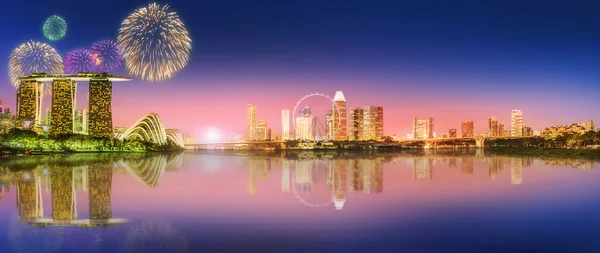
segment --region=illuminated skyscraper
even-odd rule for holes
[[[527,126],[523,126],[522,129],[522,136],[525,137],[531,137],[533,136],[533,132],[532,128]]]
[[[350,127],[349,140],[363,140],[364,132],[364,118],[363,109],[361,108],[351,108],[350,111]]]
[[[87,125],[89,135],[95,137],[113,137],[112,107],[112,81],[105,79],[91,79],[89,83],[89,119]]]
[[[522,115],[523,117],[522,111],[518,110],[512,110],[511,113],[511,137],[519,137],[523,136],[523,134],[522,130],[523,124]]]
[[[447,134],[449,134],[449,138],[457,138],[457,130],[455,129],[449,129],[449,133]]]
[[[334,134],[335,135],[334,140],[347,140],[347,119],[346,100],[342,92],[343,91],[336,91],[335,95],[333,99],[334,100],[334,104],[332,107],[333,116]],[[338,125],[339,122],[339,127]]]
[[[364,131],[363,140],[377,140],[383,138],[383,108],[380,106],[365,106],[363,110],[364,118]]]
[[[503,123],[499,123],[498,126],[498,136],[502,137],[506,136],[506,134],[505,125]]]
[[[289,140],[290,138],[290,114],[289,109],[283,109],[282,112],[282,136],[281,134],[282,140]]]
[[[20,121],[29,121],[33,123],[39,124],[41,116],[40,113],[41,108],[40,101],[41,93],[40,86],[40,82],[34,81],[20,81],[20,85],[17,92],[17,119]]]
[[[52,86],[52,112],[50,134],[53,136],[65,134],[72,134],[73,130],[74,108],[76,92],[76,82],[69,79],[54,79]]]
[[[432,139],[436,137],[434,133],[434,119],[431,117],[429,117],[427,121],[427,135],[426,133],[427,138]]]
[[[495,136],[500,136],[499,132],[499,128],[498,121],[496,120],[494,116],[492,116],[488,121],[488,136],[492,136],[497,137]]]
[[[267,125],[266,119],[259,119],[258,124],[258,125],[252,128],[252,140],[257,140],[264,141],[269,139],[269,135],[270,133],[268,128]]]
[[[335,131],[335,125],[333,119],[333,112],[332,110],[328,110],[325,117],[326,119],[326,123],[327,139],[331,140],[332,139],[334,138],[334,133],[335,135],[334,129]]]
[[[428,135],[427,134],[427,120],[420,120],[416,118],[414,118],[413,121],[413,138],[416,139],[426,139]]]
[[[312,129],[313,123],[313,119],[312,112],[309,106],[307,106],[299,111],[299,116],[295,118],[296,139],[301,140],[312,140],[313,138],[313,127]]]
[[[247,135],[246,139],[249,140],[253,140],[253,129],[256,125],[256,106],[252,104],[248,104],[247,107]]]
[[[462,133],[462,137],[465,138],[469,138],[474,137],[474,122],[472,121],[464,121],[466,122],[462,122],[462,127],[461,125]]]

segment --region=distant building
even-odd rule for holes
[[[498,135],[499,137],[503,137],[508,136],[507,133],[506,128],[505,130],[505,125],[503,123],[499,123],[498,126]]]
[[[326,136],[328,140],[334,139],[335,131],[335,124],[333,120],[333,112],[332,110],[328,110],[328,111],[326,114],[326,132],[327,132]]]
[[[531,127],[524,126],[522,129],[522,136],[525,137],[530,137],[534,136],[533,131]]]
[[[364,112],[362,108],[351,108],[350,111],[350,125],[349,140],[355,141],[358,140],[362,140],[364,133]]]
[[[436,137],[434,131],[434,119],[431,117],[429,117],[427,121],[427,138],[432,139]]]
[[[277,140],[277,136],[275,130],[271,129],[270,128],[269,140],[273,141]]]
[[[378,140],[383,138],[383,107],[379,106],[365,106],[363,109],[363,135],[362,140]]]
[[[50,134],[53,136],[73,133],[73,121],[76,90],[76,82],[69,79],[55,79],[52,84],[52,112]]]
[[[522,133],[523,127],[523,121],[522,117],[523,115],[521,111],[519,110],[512,110],[511,113],[511,137],[519,137],[523,136],[523,131]]]
[[[334,104],[332,107],[334,127],[334,140],[347,140],[347,117],[346,104],[346,100],[342,92],[343,91],[336,91],[335,95],[333,99],[334,100]],[[337,125],[339,121],[339,126]]]
[[[252,104],[248,104],[247,107],[247,133],[246,139],[249,140],[253,140],[253,128],[256,127],[256,106]]]
[[[259,119],[257,124],[253,129],[252,135],[253,139],[252,140],[262,141],[269,140],[269,136],[270,132],[269,128],[267,127],[267,123],[266,119]]]
[[[88,118],[89,114],[86,108],[82,110],[76,110],[74,116],[73,132],[75,133],[82,134],[88,134]]]
[[[290,113],[289,109],[283,109],[282,112],[282,133],[281,138],[284,140],[289,140],[290,138]]]
[[[91,79],[89,83],[89,116],[86,116],[85,130],[84,132],[94,137],[108,137],[113,135],[112,108],[112,82],[108,79]]]
[[[462,135],[460,135],[464,138],[469,138],[474,137],[474,122],[472,121],[464,121],[466,122],[462,122],[461,131],[462,129]]]
[[[423,139],[427,138],[427,120],[420,120],[416,118],[414,118],[413,121],[413,131],[412,135],[414,139]]]
[[[591,120],[583,122],[579,123],[574,123],[568,126],[560,126],[548,127],[543,130],[540,135],[543,137],[552,138],[565,134],[582,134],[586,132],[594,130],[594,122],[595,121]]]
[[[488,136],[494,136],[492,137],[500,136],[499,126],[498,122],[493,115],[488,121]]]
[[[441,134],[440,138],[445,139],[450,138],[449,135],[449,133],[441,133]]]
[[[457,130],[455,129],[449,129],[449,133],[448,131],[449,138],[457,138]]]
[[[312,140],[313,138],[313,133],[312,128],[313,122],[313,118],[311,110],[309,106],[307,106],[299,111],[299,116],[295,118],[296,139],[301,140]]]

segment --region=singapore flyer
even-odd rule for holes
[[[292,121],[293,129],[296,134],[296,139],[313,140],[317,140],[332,139],[340,129],[342,122],[341,113],[340,109],[333,99],[324,93],[312,93],[306,95],[299,100],[294,107]],[[324,134],[318,135],[324,131],[330,131],[327,126],[323,127],[318,117],[312,117],[311,108],[307,105],[299,111],[300,106],[305,104],[307,99],[308,100],[312,98],[318,98],[325,99],[332,105],[332,109],[336,115],[334,118],[337,118],[337,122],[332,122],[333,126],[330,126],[336,131],[329,134]],[[297,116],[311,115],[309,122],[300,120],[302,126],[297,126],[297,120],[303,117],[296,117]]]
[[[297,163],[293,173],[291,176],[294,183],[293,191],[297,199],[306,206],[313,208],[321,208],[329,206],[335,201],[335,198],[341,189],[341,176],[338,170],[332,165],[333,161],[325,161],[325,163],[319,163],[323,161],[311,160],[300,160]],[[327,195],[331,194],[331,197],[328,197],[326,201],[322,200],[309,199],[305,197],[314,194],[310,191],[324,187]],[[332,189],[327,189],[329,185]]]

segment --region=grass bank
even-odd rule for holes
[[[564,158],[577,158],[579,157],[600,160],[600,149],[578,149],[556,148],[510,148],[490,147],[485,149],[491,153],[502,154],[516,154],[520,155],[541,156],[553,157]]]

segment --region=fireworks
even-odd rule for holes
[[[13,50],[9,57],[9,74],[12,84],[16,87],[18,87],[19,83],[18,77],[28,75],[35,73],[60,74],[63,70],[63,63],[62,59],[55,49],[48,44],[31,41],[21,44],[20,46]]]
[[[117,41],[123,51],[124,59],[126,68],[130,74],[149,81],[160,81],[170,79],[187,65],[190,56],[191,46],[191,40],[188,32],[184,25],[175,12],[169,12],[168,5],[162,7],[154,3],[146,7],[138,9],[123,21],[119,32]]]
[[[93,57],[91,52],[85,49],[75,49],[70,51],[69,51],[65,57],[65,62],[64,67],[65,73],[72,74],[76,74],[80,72],[94,72],[96,68],[96,62]]]
[[[98,71],[104,71],[106,72],[115,70],[119,68],[122,63],[123,55],[119,46],[115,41],[111,40],[102,40],[92,44],[90,48],[91,54],[95,61],[96,66]]]
[[[66,21],[60,17],[55,15],[51,16],[44,22],[42,30],[43,30],[44,36],[53,41],[58,40],[64,37],[66,33],[67,27]]]

